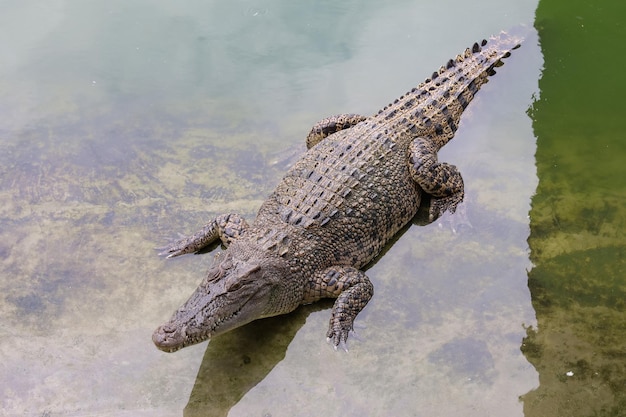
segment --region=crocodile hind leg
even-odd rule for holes
[[[184,254],[197,252],[219,239],[226,246],[236,239],[243,235],[249,227],[245,219],[237,214],[223,214],[208,223],[200,230],[194,234],[179,240],[166,247],[159,254],[159,256],[165,256],[168,258],[179,256]]]
[[[429,221],[434,221],[446,211],[454,213],[458,204],[463,201],[464,193],[464,185],[462,177],[456,166],[443,162],[438,162],[437,153],[438,148],[432,139],[417,137],[411,144],[409,148],[409,169],[412,177],[424,191],[432,196],[429,211]]]
[[[315,124],[307,136],[306,141],[307,149],[309,149],[318,143],[326,137],[341,130],[350,128],[362,121],[366,120],[366,117],[358,114],[339,114],[341,115],[336,115],[323,119]]]
[[[373,286],[368,277],[361,271],[355,268],[343,266],[337,266],[328,268],[315,276],[309,283],[309,287],[305,290],[304,304],[312,303],[323,298],[336,298],[332,311],[327,337],[335,347],[340,346],[344,348],[348,337],[349,332],[353,330],[353,322],[356,317],[369,301],[373,295]]]

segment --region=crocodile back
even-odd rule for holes
[[[374,115],[352,127],[330,135],[308,150],[298,162],[288,171],[272,194],[261,207],[249,236],[266,248],[281,248],[280,256],[298,260],[293,264],[305,270],[325,268],[331,265],[348,265],[360,268],[372,260],[398,231],[411,220],[419,208],[421,191],[410,175],[408,165],[408,146],[415,137],[429,138],[438,149],[450,140],[457,128],[461,115],[478,90],[501,62],[522,40],[521,36],[502,33],[488,41],[477,43],[449,62],[427,80]]]
[[[315,257],[319,266],[340,265],[363,266],[378,254],[386,242],[406,224],[416,213],[420,200],[419,188],[409,176],[405,150],[400,149],[390,137],[385,140],[358,129],[352,128],[329,136],[310,150],[291,168],[259,211],[253,228],[267,229],[278,225],[285,230],[293,245],[287,257],[297,252]]]

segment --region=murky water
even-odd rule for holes
[[[540,82],[541,98],[533,107],[534,130],[537,135],[537,162],[539,185],[532,202],[530,248],[534,266],[528,276],[538,327],[529,331],[523,345],[524,354],[539,372],[540,386],[523,397],[525,416],[624,416],[626,411],[626,212],[624,203],[626,196],[626,144],[623,131],[625,80],[615,69],[626,64],[625,56],[619,53],[626,31],[623,17],[626,13],[626,3],[609,0],[600,4],[577,0],[570,2],[540,0],[536,22],[545,59],[545,69]]]
[[[372,113],[428,76],[450,58],[478,39],[522,23],[533,24],[535,1],[462,1],[317,2],[306,5],[284,1],[96,2],[90,1],[4,1],[0,21],[0,42],[0,268],[0,354],[0,405],[7,415],[47,416],[120,415],[203,415],[260,416],[375,415],[448,416],[523,415],[532,389],[544,389],[543,373],[533,356],[521,352],[526,335],[542,335],[544,315],[537,324],[528,283],[531,197],[537,188],[533,123],[526,113],[537,97],[542,55],[534,33],[485,87],[467,111],[458,133],[439,158],[456,164],[465,176],[469,227],[454,233],[447,222],[409,228],[369,271],[377,293],[356,322],[360,340],[352,340],[349,354],[334,351],[324,342],[330,303],[301,308],[290,315],[256,322],[210,341],[169,355],[155,349],[150,333],[174,311],[200,281],[212,255],[190,256],[165,262],[153,250],[178,234],[192,232],[212,216],[232,210],[251,217],[298,152],[312,123],[328,115],[343,112]],[[598,204],[609,217],[617,203]],[[619,249],[607,249],[607,260],[619,255]],[[525,341],[541,349],[542,340]]]

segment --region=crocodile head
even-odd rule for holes
[[[285,303],[286,297],[285,278],[281,279],[285,270],[284,261],[280,258],[269,258],[257,259],[232,255],[232,244],[229,249],[216,255],[206,277],[186,302],[176,311],[168,322],[160,326],[153,334],[152,340],[158,348],[164,351],[173,352],[187,346],[198,343],[258,319],[289,312],[297,307],[298,303]]]

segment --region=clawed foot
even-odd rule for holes
[[[184,254],[187,252],[184,252],[184,248],[181,248],[177,247],[176,242],[172,244],[167,246],[160,247],[154,248],[159,251],[158,256],[160,257],[171,258],[179,256]]]
[[[333,307],[326,336],[329,342],[336,348],[340,347],[347,351],[346,342],[350,332],[354,332],[353,322],[355,318],[373,296],[374,291],[372,283],[363,272],[351,267],[337,266],[323,271],[313,284],[310,299],[314,300],[326,297],[337,297]]]
[[[184,237],[173,243],[161,249],[160,256],[164,256],[170,258],[190,253],[201,253],[215,247],[211,245],[221,241],[226,247],[234,240],[244,235],[248,227],[246,221],[240,216],[236,214],[231,213],[221,215],[205,225],[202,229],[190,236]]]
[[[197,252],[200,248],[195,241],[193,236],[188,237],[181,234],[179,234],[179,239],[165,246],[156,248],[159,251],[158,256],[162,257],[171,258],[190,253]]]
[[[361,340],[358,334],[354,329],[353,322],[348,323],[346,320],[343,324],[340,320],[336,320],[331,319],[331,324],[327,333],[327,337],[326,341],[332,345],[335,350],[339,349],[348,352],[347,340],[349,335],[353,340]]]
[[[352,330],[343,335],[339,335],[339,334],[331,336],[327,336],[327,343],[331,344],[335,350],[342,350],[345,352],[349,351],[347,344],[348,333],[358,340],[358,337],[356,337],[356,333]]]
[[[447,197],[437,198],[431,198],[430,202],[429,215],[429,222],[433,222],[440,217],[447,211],[453,214],[457,210],[457,206],[463,201],[463,192],[457,193]]]

